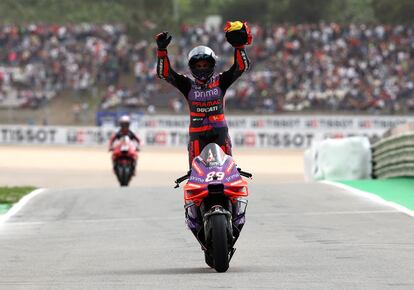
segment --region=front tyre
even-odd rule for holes
[[[214,268],[214,261],[212,256],[206,251],[204,252],[205,258],[205,262],[210,268]]]
[[[123,172],[121,182],[121,186],[128,186],[129,182],[131,178],[131,171],[129,167],[129,165],[123,165]]]
[[[122,187],[127,186],[128,186],[130,178],[129,174],[128,165],[122,164],[118,164],[117,169],[117,174],[118,180],[120,184]]]
[[[212,249],[211,253],[214,261],[214,267],[217,272],[226,272],[229,267],[228,235],[227,234],[227,220],[225,215],[220,214],[218,215],[213,215],[210,217],[211,227],[211,244]]]

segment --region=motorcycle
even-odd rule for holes
[[[113,147],[112,159],[113,165],[113,169],[116,176],[121,186],[128,186],[129,183],[132,177],[135,173],[135,169],[138,158],[137,148],[128,136],[123,136]]]
[[[252,174],[243,171],[237,167],[232,157],[225,154],[223,150],[215,143],[209,143],[202,151],[199,156],[195,157],[192,163],[191,170],[185,175],[177,179],[175,188],[179,187],[180,183],[188,179],[188,182],[184,186],[185,217],[187,226],[192,232],[200,244],[204,254],[206,264],[218,272],[224,272],[228,270],[230,261],[235,251],[234,246],[245,223],[245,214],[247,205],[248,187],[247,181],[242,178],[242,176],[252,178]]]

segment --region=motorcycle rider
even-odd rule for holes
[[[234,64],[226,71],[219,74],[215,72],[215,66],[217,57],[213,50],[206,46],[198,46],[192,49],[188,55],[188,65],[194,80],[173,70],[168,57],[167,48],[173,37],[167,32],[158,33],[155,38],[158,47],[157,54],[157,73],[158,77],[167,81],[179,90],[184,96],[188,103],[190,111],[189,143],[188,147],[190,168],[193,159],[198,155],[207,144],[212,143],[218,144],[226,154],[231,155],[231,141],[228,133],[228,129],[224,114],[224,96],[227,90],[234,81],[242,75],[250,66],[250,62],[245,51],[244,47],[252,42],[252,37],[249,26],[244,22],[237,21],[227,23],[224,29],[227,41],[234,47]]]
[[[120,129],[110,138],[109,145],[109,150],[112,151],[114,142],[121,139],[122,137],[127,136],[133,141],[135,141],[137,146],[136,146],[138,151],[140,143],[140,139],[130,130],[130,118],[128,115],[124,115],[119,118],[118,122]]]
[[[110,138],[109,145],[109,151],[113,151],[113,144],[117,141],[121,139],[122,137],[127,136],[132,140],[130,141],[135,141],[136,145],[136,150],[139,151],[140,140],[130,129],[130,118],[128,115],[124,115],[119,118],[118,122],[120,129]],[[135,170],[136,165],[134,160],[133,169]],[[113,165],[115,169],[115,162]],[[135,175],[135,171],[134,172]]]

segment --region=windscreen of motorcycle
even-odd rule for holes
[[[206,145],[202,151],[199,156],[204,162],[207,167],[218,166],[222,166],[226,160],[227,156],[222,149],[218,145],[214,143],[209,143],[211,144]]]

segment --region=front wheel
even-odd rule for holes
[[[217,215],[213,215],[210,217],[211,227],[211,243],[212,249],[211,253],[213,257],[214,263],[214,267],[217,272],[226,272],[229,267],[229,259],[228,242],[227,227],[227,223],[226,216],[221,214]]]
[[[124,164],[119,164],[117,170],[117,175],[119,182],[122,187],[127,186],[128,186],[129,182],[131,178],[131,170],[130,170],[128,165]]]
[[[205,261],[207,265],[211,268],[214,268],[214,261],[212,256],[206,251],[204,253],[205,257]]]

